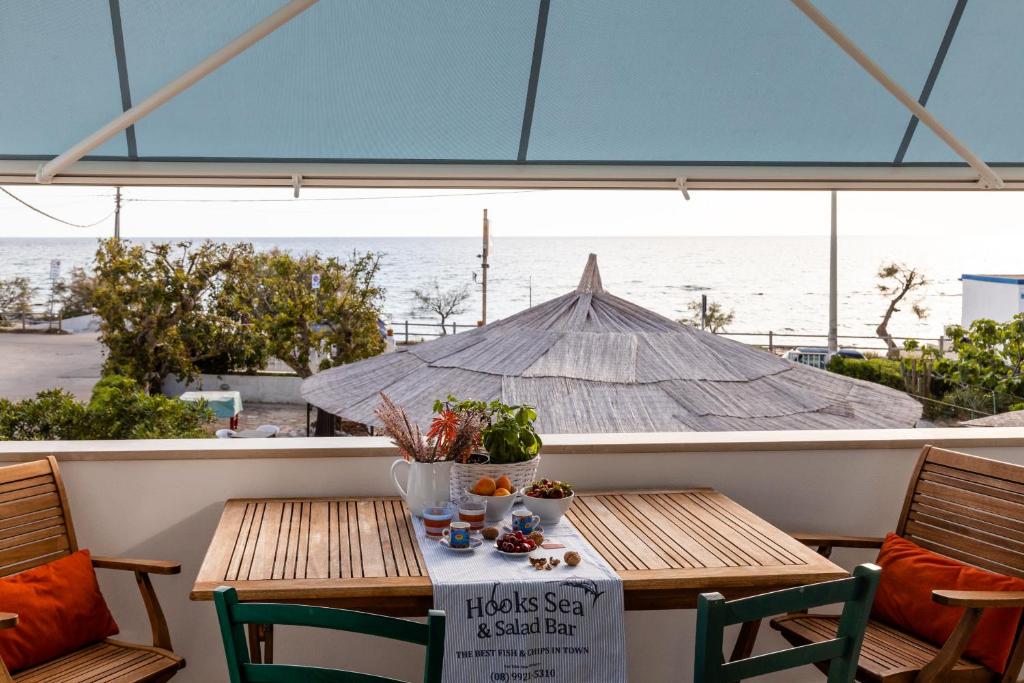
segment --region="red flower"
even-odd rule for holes
[[[428,439],[434,440],[439,447],[447,447],[457,436],[460,419],[459,415],[455,412],[451,410],[445,410],[438,416],[434,418],[427,433]]]

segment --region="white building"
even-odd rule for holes
[[[962,288],[962,325],[966,327],[973,321],[984,318],[1002,322],[1008,321],[1015,314],[1024,312],[1024,275],[995,275],[965,274],[961,276]]]

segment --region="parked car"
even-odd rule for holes
[[[826,369],[828,362],[828,350],[824,347],[797,347],[784,353],[783,357],[789,360],[822,369]],[[859,350],[851,348],[840,348],[835,354],[846,358],[864,360],[865,356]]]

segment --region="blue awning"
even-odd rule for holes
[[[959,157],[787,0],[662,0],[446,1],[322,0],[91,153],[86,160],[134,163],[102,167],[121,177],[143,169],[195,177],[204,163],[270,164],[273,168],[308,175],[319,164],[530,166],[790,168],[792,178],[816,177],[800,169],[849,169],[849,178],[957,177],[965,167]],[[15,1],[0,3],[0,159],[34,164],[0,164],[0,178],[15,183],[15,171],[51,159],[149,95],[279,8],[284,0],[78,0],[71,2]],[[996,167],[1024,167],[1024,89],[1019,78],[1024,62],[1024,3],[1007,0],[968,3],[964,0],[817,0],[817,7],[982,159]],[[936,174],[896,169],[955,168]],[[155,162],[191,162],[173,171]]]

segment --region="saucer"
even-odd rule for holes
[[[448,550],[454,552],[471,552],[482,545],[482,539],[470,537],[470,546],[463,548],[455,548],[450,545],[449,538],[446,536],[440,539],[439,543]]]

